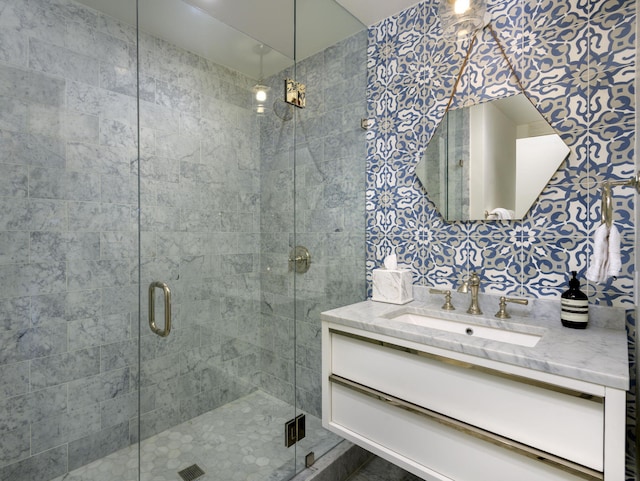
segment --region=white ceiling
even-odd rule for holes
[[[295,47],[298,61],[319,52],[369,26],[374,24],[419,2],[414,0],[297,0],[295,7],[296,24],[294,29],[294,0],[138,0],[140,30],[168,41],[180,47],[255,78],[260,76],[260,62],[257,46],[263,43],[273,50],[263,56],[263,75],[268,76],[292,65]],[[135,24],[135,6],[133,0],[78,0],[82,3],[129,24]],[[294,43],[294,31],[298,32]]]
[[[421,2],[413,0],[335,0],[354,16],[360,20],[364,25],[369,26],[373,25],[384,19],[401,12],[414,5]]]

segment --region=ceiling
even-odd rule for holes
[[[296,36],[294,48],[294,0],[139,0],[138,5],[140,29],[145,32],[254,78],[265,77],[280,71],[293,63],[294,49],[298,60],[306,58],[370,26],[419,2],[415,0],[297,0],[295,4]],[[78,0],[84,4],[131,25],[135,24],[135,3],[130,0]],[[263,69],[260,73],[260,56],[258,47],[261,43],[271,48],[263,50]]]

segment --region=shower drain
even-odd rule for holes
[[[192,481],[196,479],[205,474],[205,472],[196,464],[194,464],[178,472],[179,476],[185,481]]]

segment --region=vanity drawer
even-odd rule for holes
[[[337,384],[333,384],[331,400],[331,425],[334,430],[357,444],[364,444],[373,452],[428,480],[452,481],[584,481],[585,477],[531,457],[518,454],[490,442],[475,438],[460,430],[452,428],[409,411],[397,407]]]
[[[599,471],[603,471],[604,407],[603,400],[538,382],[530,383],[524,378],[510,376],[497,371],[477,367],[425,353],[410,352],[370,342],[356,337],[346,336],[334,331],[331,335],[331,360],[330,373],[455,419]]]

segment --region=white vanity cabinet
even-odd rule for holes
[[[326,428],[427,480],[476,481],[549,481],[588,480],[623,481],[625,450],[625,390],[431,346],[409,340],[334,323],[323,320],[323,423]]]

